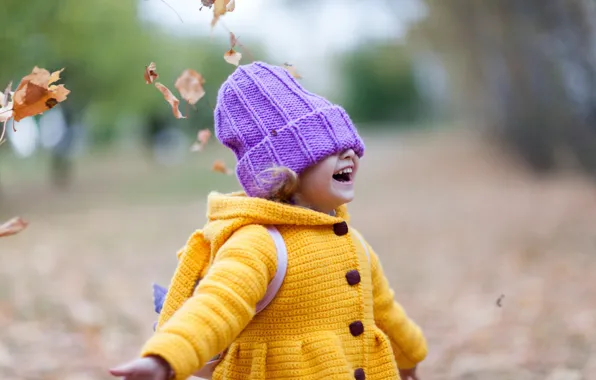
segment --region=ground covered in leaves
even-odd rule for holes
[[[467,136],[433,134],[429,136],[374,137],[366,140],[369,149],[362,168],[358,198],[351,208],[354,225],[359,227],[379,253],[399,301],[422,326],[429,340],[430,354],[420,369],[421,379],[518,379],[593,379],[596,372],[596,282],[592,277],[596,271],[596,186],[573,176],[546,179],[533,177],[501,158],[496,151]],[[224,190],[233,189],[233,178],[210,170],[213,158],[192,157],[194,169],[162,169],[149,165],[133,154],[124,157],[113,154],[84,164],[72,189],[60,194],[34,181],[20,182],[13,178],[3,190],[0,219],[5,220],[19,213],[31,223],[21,234],[0,240],[0,361],[0,379],[65,380],[108,379],[107,367],[135,356],[145,338],[149,337],[154,316],[151,300],[151,281],[167,284],[175,266],[175,253],[192,230],[204,224],[204,191],[211,186]],[[11,171],[3,164],[1,171]]]

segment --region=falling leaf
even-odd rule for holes
[[[196,104],[205,94],[203,86],[205,82],[201,74],[191,69],[186,69],[177,79],[175,83],[176,88],[179,92],[182,98],[192,105]]]
[[[176,118],[181,119],[186,118],[182,114],[179,109],[179,101],[166,86],[158,82],[153,83],[163,95],[166,101],[171,105],[173,113]]]
[[[206,3],[209,4],[210,9],[213,4],[214,11],[213,18],[211,22],[211,29],[213,30],[218,21],[220,17],[224,15],[225,13],[234,11],[235,7],[235,0],[211,0],[209,1],[203,1],[203,5],[207,6]]]
[[[52,73],[50,76],[48,84],[51,84],[60,80],[60,73],[65,69],[63,68],[59,70]]]
[[[283,67],[296,79],[302,79],[302,78],[298,73],[296,69],[293,65],[286,63],[284,63]]]
[[[234,50],[235,49],[231,49],[225,53],[224,56],[225,61],[233,65],[238,66],[242,57],[241,53]]]
[[[203,129],[198,132],[197,137],[198,142],[199,142],[204,145],[206,145],[211,137],[211,131],[208,129]]]
[[[19,217],[14,217],[0,226],[0,237],[4,237],[14,235],[22,231],[28,226],[28,222]]]
[[[208,142],[212,135],[210,130],[208,129],[204,129],[199,131],[197,135],[197,139],[193,144],[191,147],[191,151],[195,152],[200,151],[202,151],[204,147]]]
[[[211,29],[213,29],[217,23],[220,17],[226,13],[226,5],[225,0],[215,0],[213,3],[214,7],[213,16],[213,18],[211,22]]]
[[[150,84],[154,82],[159,76],[156,71],[156,64],[152,61],[146,68],[144,73],[144,77],[147,84]]]
[[[59,103],[65,100],[70,91],[62,85],[53,85],[53,83],[59,80],[62,69],[51,74],[47,70],[34,67],[33,72],[23,78],[14,93],[13,100],[13,112],[14,120],[17,122],[26,117],[40,114],[52,108]]]
[[[502,301],[505,296],[502,293],[501,296],[497,299],[496,303],[498,307],[502,307]]]
[[[236,45],[238,43],[238,39],[236,37],[233,32],[230,32],[230,47],[233,49]]]
[[[226,1],[224,0],[216,0],[213,2],[214,8],[214,16],[219,17],[223,15],[227,12]]]
[[[227,175],[231,175],[232,173],[233,172],[229,169],[227,167],[224,161],[222,160],[216,160],[213,164],[212,170],[216,172],[219,172]]]

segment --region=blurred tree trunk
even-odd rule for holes
[[[470,116],[475,123],[485,126],[491,134],[498,137],[517,152],[537,171],[549,171],[559,167],[563,151],[585,170],[596,176],[596,2],[592,0],[501,0],[497,1],[439,0],[425,0],[429,10],[429,16],[415,27],[411,35],[414,46],[421,46],[438,52],[442,57],[451,77],[454,105],[461,115]]]

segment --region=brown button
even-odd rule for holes
[[[350,331],[353,336],[358,336],[362,334],[364,330],[364,327],[362,322],[360,321],[354,321],[356,322],[352,322],[349,326]]]
[[[355,285],[361,282],[361,278],[360,274],[358,270],[351,270],[347,272],[345,276],[349,285]]]
[[[365,380],[365,373],[363,369],[361,368],[359,368],[354,371],[354,378],[357,380]]]
[[[342,236],[347,234],[348,232],[348,226],[346,222],[340,222],[342,223],[337,223],[333,225],[333,229],[335,234],[338,236]]]

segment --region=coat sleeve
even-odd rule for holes
[[[265,295],[267,286],[275,274],[277,267],[277,258],[275,244],[264,227],[252,225],[237,230],[220,248],[209,271],[199,284],[193,296],[185,302],[161,328],[147,341],[142,350],[141,356],[157,355],[166,360],[173,369],[176,380],[185,380],[202,367],[214,356],[229,346],[254,317],[257,302]]]
[[[383,272],[382,266],[378,257],[367,242],[366,244],[370,253],[372,274],[374,311],[375,322],[380,329],[389,337],[398,367],[401,369],[406,369],[413,368],[427,356],[427,345],[426,340],[419,326],[409,318],[400,304],[394,300],[394,292]]]

